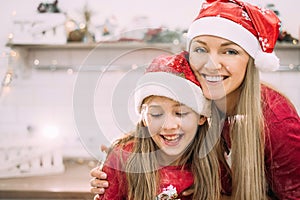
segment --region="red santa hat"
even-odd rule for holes
[[[155,58],[152,62],[147,68],[144,75],[140,78],[137,84],[136,88],[134,92],[135,106],[138,112],[139,112],[144,99],[150,96],[161,96],[169,98],[173,100],[181,103],[193,109],[197,113],[204,116],[209,117],[211,113],[211,101],[205,98],[200,87],[200,84],[196,78],[189,65],[185,57],[188,53],[184,52],[176,55],[162,55]]]
[[[266,9],[237,0],[207,0],[202,5],[202,7],[198,15],[189,28],[187,35],[188,42],[187,40],[188,49],[192,39],[197,36],[204,35],[211,35],[221,37],[229,40],[241,46],[249,55],[255,59],[255,66],[262,71],[273,71],[279,68],[279,60],[273,51],[278,37],[280,25],[280,20],[272,10]]]

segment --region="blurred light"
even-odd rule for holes
[[[13,33],[9,33],[8,35],[8,39],[11,40],[13,39]]]
[[[12,57],[16,57],[17,56],[17,52],[12,50],[10,53],[10,54]]]
[[[80,29],[83,29],[87,26],[83,23],[80,23],[79,25]]]
[[[178,45],[180,43],[178,39],[174,39],[176,40],[173,40],[173,44],[176,45]]]
[[[74,71],[72,70],[74,69],[70,68],[67,70],[67,74],[70,75],[72,75]]]
[[[293,41],[294,46],[295,45],[299,43],[298,42],[295,38]]]
[[[8,86],[9,86],[9,85],[12,81],[12,74],[10,73],[6,73],[2,83],[2,86],[6,86],[4,87]]]
[[[292,69],[295,67],[293,64],[289,64],[289,68]]]
[[[134,70],[138,68],[139,67],[135,64],[134,63],[131,67],[132,70]]]
[[[17,14],[16,10],[13,10],[11,14],[12,16],[16,16]]]
[[[44,127],[43,130],[43,135],[48,138],[53,139],[58,137],[59,133],[59,131],[57,127],[53,125],[48,125]]]
[[[67,31],[71,31],[75,30],[77,26],[75,22],[73,21],[67,21],[65,25],[67,30]]]
[[[34,65],[37,65],[35,66],[39,65],[40,61],[37,59],[34,60]]]

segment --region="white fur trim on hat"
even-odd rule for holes
[[[279,60],[274,53],[267,53],[262,51],[261,47],[257,38],[249,31],[241,25],[234,22],[228,19],[220,17],[204,17],[194,21],[190,26],[187,35],[187,50],[189,50],[191,40],[196,37],[202,35],[210,35],[219,37],[224,38],[233,42],[238,45],[242,48],[253,58],[254,58],[256,67],[263,71],[271,71],[276,70],[279,66]]]
[[[278,69],[280,64],[279,58],[275,55],[275,52],[270,53],[266,53],[262,51],[259,51],[255,57],[255,61],[254,59],[255,65],[258,69],[263,72],[274,71]]]
[[[135,104],[136,110],[139,114],[142,103],[144,99],[148,97],[153,95],[166,97],[183,104],[193,109],[197,113],[204,116],[209,117],[211,114],[211,101],[205,98],[200,87],[188,80],[173,74],[166,72],[151,72],[147,73],[140,78],[137,84],[137,86],[134,92]]]

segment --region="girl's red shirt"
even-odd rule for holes
[[[119,145],[113,149],[109,154],[105,164],[103,170],[107,175],[107,179],[109,183],[109,187],[106,189],[104,194],[99,196],[101,200],[123,200],[127,199],[127,192],[128,184],[126,178],[126,174],[124,169],[125,163],[128,157],[132,151],[133,145],[132,142],[120,148]],[[189,166],[184,167],[180,166],[165,166],[158,169],[160,179],[159,186],[159,192],[157,195],[161,193],[171,185],[176,188],[177,194],[180,196],[176,197],[182,200],[186,200],[191,199],[191,196],[181,196],[181,193],[193,185],[194,181],[193,175]],[[140,199],[138,196],[136,199]]]

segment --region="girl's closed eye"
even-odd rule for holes
[[[158,118],[163,116],[163,113],[159,112],[150,112],[148,113],[151,117],[156,118]]]
[[[183,106],[184,107],[181,107],[177,110],[175,111],[175,115],[181,117],[187,116],[190,112],[191,113],[192,110],[189,108],[187,108]]]
[[[147,115],[153,118],[159,118],[163,116],[164,115],[164,111],[160,106],[154,105],[153,106],[149,106],[146,110]]]
[[[189,112],[176,112],[175,114],[180,117],[183,117],[189,114]]]

